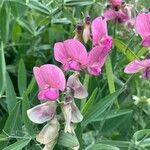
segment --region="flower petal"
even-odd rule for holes
[[[72,109],[70,103],[66,104],[63,104],[61,108],[62,108],[62,110],[66,123],[64,131],[66,133],[67,132],[71,133],[72,132],[71,125],[71,113]]]
[[[128,74],[131,74],[136,73],[147,67],[150,67],[150,59],[145,59],[147,60],[143,60],[141,61],[135,60],[130,63],[125,67],[124,72]]]
[[[148,37],[143,38],[142,45],[145,47],[150,47],[150,36]]]
[[[102,19],[102,17],[96,17],[98,18],[94,19],[91,25],[91,28],[93,39],[92,38],[93,45],[99,44],[97,43],[102,39],[100,38],[104,37],[108,35],[107,30],[107,26],[106,19]]]
[[[114,7],[121,6],[122,2],[122,0],[109,0],[109,3],[113,5]]]
[[[55,88],[60,90],[63,91],[64,91],[66,83],[66,82],[64,74],[60,68],[54,65],[48,64],[41,66],[40,68],[42,76],[45,82],[49,85],[50,85],[51,88]]]
[[[41,74],[40,69],[39,67],[34,67],[33,70],[34,75],[40,89],[40,90],[44,89],[46,84]]]
[[[73,60],[78,62],[82,64],[82,65],[86,64],[87,58],[87,52],[83,44],[77,40],[71,39],[64,41],[65,48],[70,58],[74,59]]]
[[[64,43],[60,42],[59,42],[55,44],[54,47],[54,56],[57,61],[63,63],[61,64],[65,64],[69,56],[68,55],[66,49],[64,45]]]
[[[37,135],[36,139],[39,143],[44,144],[48,144],[53,141],[55,141],[58,136],[59,128],[60,130],[60,125],[57,119],[58,118],[53,118],[50,122],[46,124],[39,134]]]
[[[56,103],[54,102],[45,102],[45,103],[38,105],[28,110],[27,109],[27,114],[30,120],[35,123],[40,124],[52,119],[54,117],[56,109]]]
[[[109,53],[110,49],[106,49],[105,47],[101,46],[96,46],[89,52],[88,59],[88,65],[91,65],[99,63],[98,64],[100,68],[104,65],[105,59],[105,58]]]
[[[78,77],[78,74],[74,74],[70,76],[67,81],[67,86],[74,90],[74,97],[79,99],[83,99],[87,97],[88,95],[88,93],[84,86],[82,85]]]
[[[148,36],[150,36],[150,13],[146,14],[147,13],[142,13],[137,16],[135,25],[136,31],[140,34],[142,38],[144,38]]]
[[[43,90],[39,91],[38,95],[38,99],[41,100],[45,101],[46,100],[56,101],[58,99],[59,95],[59,90],[54,88],[50,88]]]
[[[114,20],[117,16],[117,15],[116,11],[112,9],[109,9],[104,12],[104,16],[107,22],[108,19],[109,20]]]
[[[82,121],[83,119],[83,117],[80,111],[74,102],[71,104],[72,111],[71,116],[71,122],[76,123],[78,123]]]

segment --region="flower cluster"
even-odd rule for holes
[[[120,0],[109,0],[109,6],[104,13],[103,17],[99,17],[95,18],[92,22],[89,16],[85,17],[84,27],[79,25],[78,25],[74,39],[68,39],[62,42],[55,43],[54,48],[54,54],[55,60],[62,64],[60,68],[55,65],[51,64],[46,64],[39,67],[34,67],[33,72],[37,83],[39,87],[38,98],[40,100],[41,104],[32,108],[27,111],[28,116],[31,121],[38,124],[47,123],[39,134],[36,138],[37,141],[45,145],[44,150],[48,150],[53,149],[57,141],[59,134],[60,126],[60,122],[56,112],[56,108],[60,106],[65,122],[64,132],[67,132],[75,134],[73,124],[78,123],[82,121],[83,117],[75,102],[75,99],[83,99],[87,97],[88,93],[87,91],[80,81],[79,78],[81,70],[90,75],[97,76],[101,74],[103,66],[110,51],[112,47],[112,38],[108,35],[107,24],[107,20],[113,20],[119,23],[124,23],[128,22],[131,18],[131,9],[124,3]],[[150,47],[150,14],[141,13],[137,17],[135,21],[135,28],[142,38],[142,45],[146,47]],[[150,59],[139,61],[141,60],[135,60],[127,65],[125,68],[125,73],[136,73],[144,69],[144,73],[141,79],[150,78]],[[80,42],[83,39],[86,44],[90,39],[92,43],[92,49],[87,51],[85,46]],[[68,77],[64,73],[68,71],[74,72]]]

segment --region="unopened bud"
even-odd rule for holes
[[[74,39],[81,41],[82,40],[83,26],[82,24],[78,24],[76,27]]]

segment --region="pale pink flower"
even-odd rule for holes
[[[47,64],[40,67],[34,67],[33,69],[34,75],[39,87],[38,99],[40,100],[44,100],[44,101],[48,100],[53,101],[57,100],[59,97],[59,91],[64,91],[66,84],[66,82],[64,74],[61,69],[54,65],[50,64]]]
[[[87,52],[83,44],[77,40],[71,39],[67,40],[63,41],[65,42],[59,42],[54,45],[54,53],[55,59],[59,62],[63,64],[63,68],[65,71],[69,70],[80,71],[81,68],[86,64],[87,58]]]
[[[142,79],[145,79],[150,78],[150,59],[147,59],[143,60],[139,61],[141,60],[135,60],[131,62],[125,67],[124,72],[128,74],[132,74],[137,73],[141,71],[143,71],[144,72],[142,76]]]
[[[67,89],[65,97],[64,104],[62,106],[62,112],[63,112],[66,123],[65,128],[65,132],[73,133],[72,132],[71,122],[72,123],[78,123],[82,121],[83,117],[80,111],[76,105],[74,101],[74,98],[83,99],[87,97],[88,96],[88,92],[87,91],[80,81],[78,77],[80,75],[76,73],[75,73],[69,77],[67,81]]]
[[[106,58],[109,53],[110,49],[100,46],[97,46],[93,48],[89,53],[88,58],[87,69],[88,73],[92,75],[97,76],[101,73],[102,68],[105,62]]]
[[[55,115],[56,109],[56,102],[52,101],[48,101],[42,104],[40,104],[28,110],[27,111],[28,118],[33,122],[37,124],[41,124],[52,119]]]
[[[109,3],[114,7],[121,6],[123,1],[124,0],[109,0]]]
[[[97,45],[101,45],[107,47],[109,50],[112,46],[112,39],[108,34],[107,28],[107,24],[106,19],[105,19],[101,17],[96,17],[98,18],[94,19],[91,25],[92,35],[92,41],[94,46]]]
[[[142,13],[138,15],[135,22],[135,28],[138,33],[142,38],[142,45],[145,47],[150,47],[150,13],[145,14],[147,13]]]

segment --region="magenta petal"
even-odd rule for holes
[[[67,52],[67,53],[72,60],[80,63],[83,65],[86,64],[87,58],[87,52],[83,44],[77,40],[71,39],[64,41],[65,48]]]
[[[86,69],[88,69],[88,73],[91,75],[95,76],[99,76],[101,72],[101,68],[98,66],[91,66]]]
[[[149,37],[145,37],[142,42],[142,45],[145,47],[150,47],[150,35]]]
[[[147,67],[150,67],[150,59],[146,59],[146,60],[139,61],[137,60],[133,61],[126,66],[124,70],[125,73],[130,74],[136,73]]]
[[[93,38],[92,40],[93,44],[94,45],[98,44],[100,40],[104,37],[106,37],[108,33],[107,32],[107,24],[105,19],[102,19],[102,17],[96,17],[98,18],[94,19],[91,25],[92,34]]]
[[[59,42],[55,44],[54,47],[54,56],[57,61],[62,63],[62,64],[66,63],[67,60],[69,56],[68,55],[66,49],[64,45],[64,43],[60,42]]]
[[[48,98],[50,100],[54,100],[54,101],[58,99],[59,95],[59,90],[53,88],[49,88],[46,92],[45,94],[46,98]]]
[[[90,66],[94,65],[94,66],[98,64],[100,68],[102,67],[105,61],[105,57],[109,54],[110,49],[106,49],[108,48],[101,46],[97,46],[93,48],[90,52],[88,56],[88,65]]]
[[[38,98],[40,100],[46,101],[47,100],[56,101],[58,99],[59,95],[59,90],[58,90],[54,88],[50,88],[43,90],[39,91]]]
[[[34,67],[33,70],[34,75],[40,89],[41,90],[45,88],[46,83],[43,78],[41,74],[40,69],[39,67]]]
[[[109,20],[114,20],[117,16],[117,12],[116,11],[112,9],[109,9],[104,12],[104,16],[107,22],[108,19]]]
[[[122,0],[109,0],[109,3],[113,5],[115,7],[123,5],[122,4]]]
[[[42,76],[45,82],[52,88],[58,89],[62,91],[65,89],[66,82],[64,74],[61,69],[54,65],[47,64],[40,67],[40,68]]]
[[[138,15],[136,19],[135,26],[136,30],[141,36],[143,38],[150,36],[150,13],[146,14],[147,13],[142,13]]]
[[[79,63],[75,61],[71,61],[69,65],[70,69],[76,71],[80,71],[80,67]]]
[[[27,114],[30,120],[35,123],[40,124],[52,119],[54,117],[56,109],[56,103],[54,102],[45,102],[45,103],[38,105],[28,110],[27,109]]]

